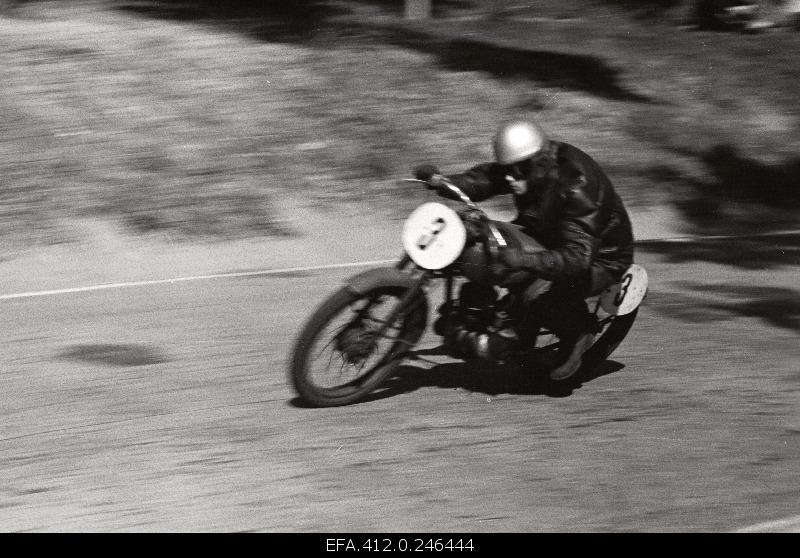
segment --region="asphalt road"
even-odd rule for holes
[[[3,327],[0,331],[0,531],[354,531],[481,532],[512,531],[727,531],[800,515],[800,363],[797,240],[785,240],[790,259],[743,266],[740,261],[682,261],[692,246],[660,246],[662,253],[640,252],[639,260],[650,272],[651,290],[630,335],[594,377],[560,393],[547,392],[524,379],[424,354],[439,344],[433,336],[423,338],[420,358],[408,361],[382,391],[366,402],[341,408],[313,409],[300,405],[286,380],[286,365],[293,340],[311,310],[355,269],[343,269],[204,280],[2,300]]]

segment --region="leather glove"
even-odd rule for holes
[[[439,170],[436,166],[429,164],[423,164],[414,168],[413,174],[416,179],[425,181],[428,188],[435,189],[440,185],[439,180],[442,176]]]

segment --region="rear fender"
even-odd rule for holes
[[[619,283],[611,286],[601,293],[601,305],[605,311],[613,315],[622,316],[632,313],[642,302],[646,296],[648,289],[648,276],[646,270],[640,265],[632,264],[625,273]]]

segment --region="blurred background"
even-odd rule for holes
[[[796,283],[800,254],[800,75],[797,0],[748,3],[714,0],[293,0],[0,0],[0,296],[5,326],[0,331],[1,530],[539,531],[800,530],[797,482],[800,472],[800,294]],[[451,173],[491,159],[491,138],[501,121],[532,117],[554,136],[586,151],[605,168],[634,218],[638,261],[649,271],[650,291],[635,326],[609,362],[564,391],[433,355],[441,340],[432,334],[382,391],[362,404],[330,409],[306,409],[286,381],[287,362],[301,326],[316,306],[352,274],[400,252],[397,230],[410,209],[434,196],[418,186],[397,183],[424,161]]]
[[[183,240],[292,235],[294,214],[279,202],[294,197],[317,207],[349,206],[368,215],[384,207],[403,215],[426,195],[397,184],[419,162],[432,162],[450,173],[491,158],[489,139],[501,120],[533,117],[558,138],[581,147],[602,163],[632,210],[670,207],[681,217],[675,228],[687,233],[748,234],[791,228],[797,224],[800,130],[796,2],[773,0],[745,6],[745,15],[725,9],[742,2],[695,2],[674,0],[478,1],[411,1],[430,16],[410,19],[402,0],[211,1],[207,0],[3,0],[0,4],[0,173],[0,230],[6,247],[78,241],[96,220],[117,223],[126,233]]]

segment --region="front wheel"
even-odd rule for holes
[[[301,332],[294,348],[290,371],[290,379],[295,390],[302,399],[315,406],[325,407],[349,404],[362,398],[378,387],[401,363],[403,355],[418,341],[425,329],[428,313],[427,299],[422,293],[411,302],[410,307],[388,323],[389,317],[407,291],[407,287],[378,285],[358,292],[345,287],[336,292],[321,305],[311,317]]]

